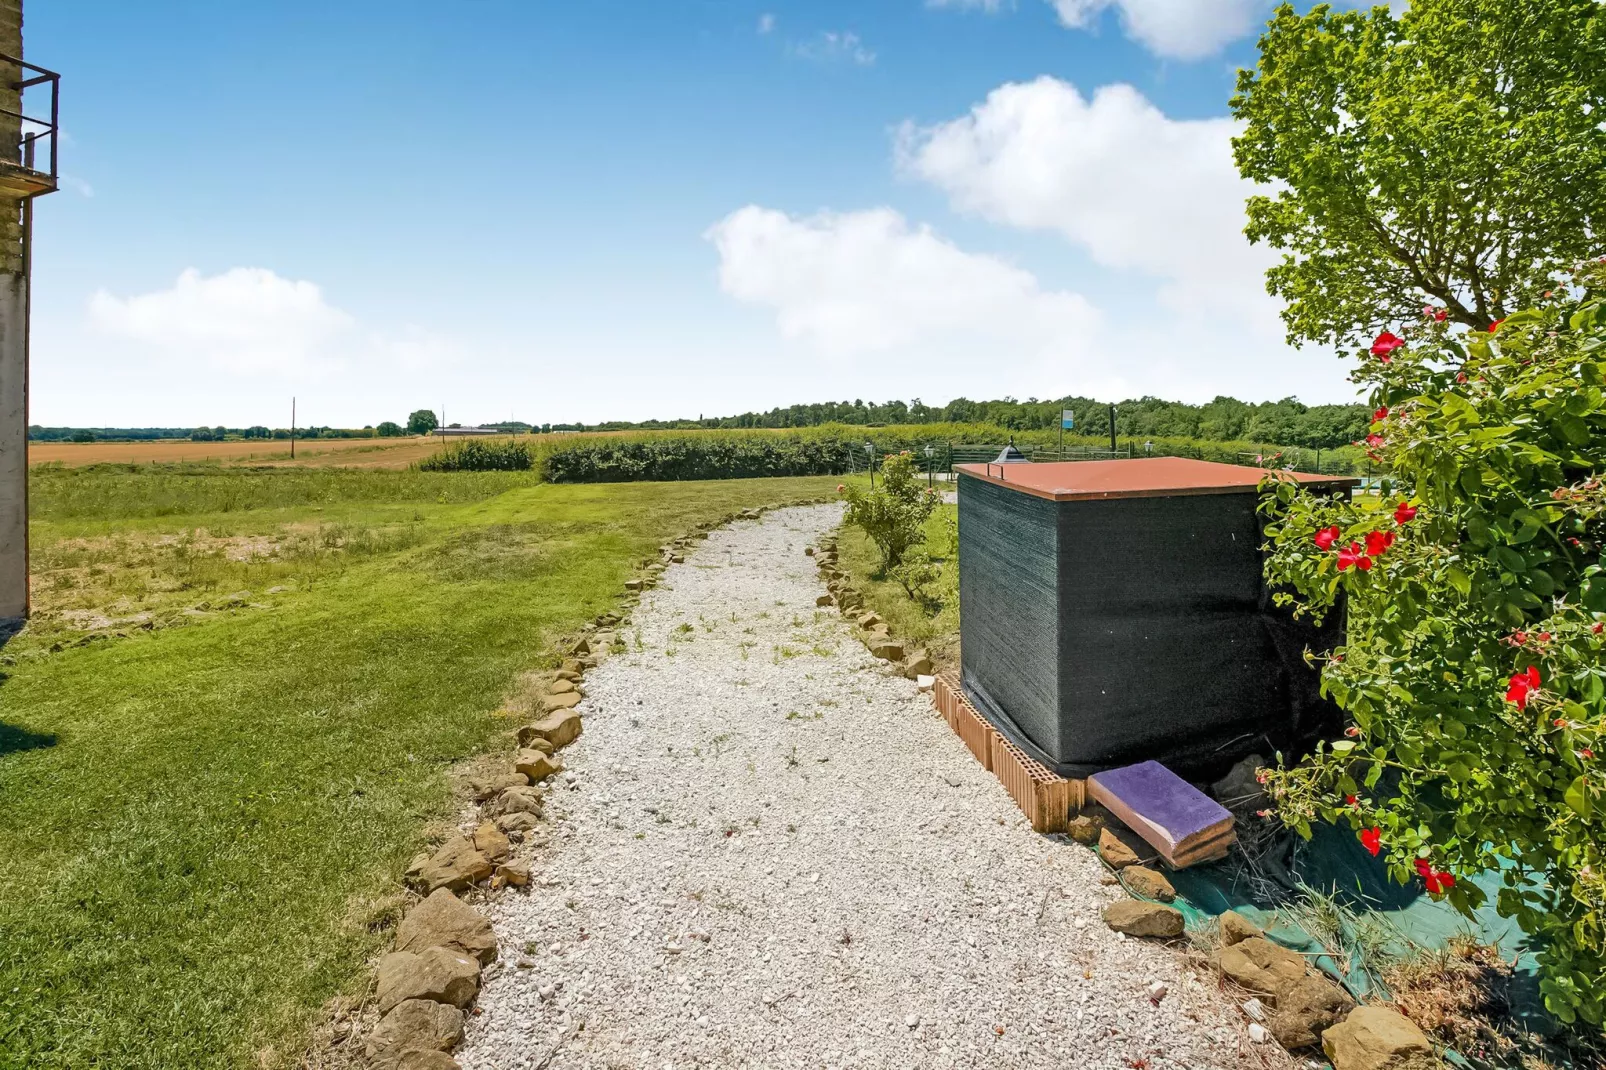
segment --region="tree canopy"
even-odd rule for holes
[[[438,420],[435,414],[430,410],[416,410],[409,415],[407,423],[407,431],[411,434],[425,434],[438,428]]]
[[[1283,252],[1282,262],[1267,273],[1268,291],[1286,302],[1283,314],[1290,343],[1340,344],[1361,341],[1382,328],[1421,316],[1425,302],[1443,310],[1449,320],[1481,331],[1513,309],[1539,301],[1573,263],[1595,251],[1606,217],[1606,9],[1596,0],[1417,0],[1398,18],[1387,8],[1335,11],[1323,4],[1302,15],[1287,3],[1277,9],[1263,35],[1256,69],[1240,71],[1232,111],[1246,125],[1233,150],[1242,175],[1272,189],[1249,199],[1247,236]]]

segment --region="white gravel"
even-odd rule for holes
[[[549,792],[550,842],[535,852],[535,882],[527,895],[505,894],[488,907],[502,950],[457,1057],[464,1068],[867,1067],[1261,1067],[1285,1063],[1275,1046],[1251,1045],[1236,1007],[1168,949],[1118,937],[1100,922],[1100,909],[1114,896],[1090,851],[1032,831],[999,784],[972,759],[913,684],[868,656],[837,612],[813,607],[823,589],[804,548],[839,521],[839,505],[782,510],[714,533],[648,593],[620,634],[632,647],[587,674],[584,735],[564,753],[572,781]],[[1156,1004],[1147,992],[1156,981],[1167,991]]]

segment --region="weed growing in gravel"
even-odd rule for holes
[[[819,643],[815,643],[810,651],[817,656],[824,657],[831,657],[836,653],[834,648],[827,647]]]
[[[807,721],[816,721],[823,720],[824,716],[823,712],[815,711],[809,714],[803,714],[795,710],[787,712],[786,720]]]

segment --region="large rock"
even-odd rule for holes
[[[1183,915],[1175,908],[1161,904],[1129,899],[1123,899],[1109,905],[1103,912],[1104,921],[1113,930],[1132,936],[1166,938],[1181,936],[1185,928]]]
[[[905,653],[904,643],[888,638],[874,638],[869,645],[869,652],[876,658],[889,661],[901,661]]]
[[[532,815],[540,815],[543,811],[542,794],[541,789],[533,786],[509,788],[496,800],[491,809],[497,815],[524,813]]]
[[[519,733],[520,744],[526,744],[527,739],[538,739],[546,741],[555,749],[565,747],[582,733],[582,721],[580,715],[570,710],[550,712],[535,723],[522,727]]]
[[[480,824],[475,830],[472,836],[472,841],[476,849],[493,862],[499,862],[507,858],[511,851],[511,845],[505,834],[493,823],[488,821]]]
[[[1138,864],[1140,859],[1137,853],[1126,843],[1108,828],[1101,828],[1098,838],[1098,849],[1100,856],[1105,863],[1115,869],[1119,869]]]
[[[1306,963],[1302,956],[1260,937],[1254,937],[1223,947],[1218,956],[1219,967],[1227,977],[1242,987],[1266,998],[1275,1005],[1306,978]]]
[[[377,1003],[382,1014],[406,1000],[427,1000],[462,1007],[472,1001],[479,988],[480,963],[473,957],[445,947],[431,947],[419,952],[393,952],[380,960],[377,975]]]
[[[926,652],[917,650],[908,655],[904,667],[905,676],[910,679],[925,675],[931,675],[934,671],[934,663]]]
[[[561,694],[547,694],[542,696],[543,707],[548,712],[571,709],[582,701],[582,696],[577,690]],[[589,657],[586,661],[592,661]]]
[[[1079,815],[1070,819],[1067,825],[1067,834],[1076,842],[1086,845],[1092,845],[1097,843],[1104,826],[1102,820],[1095,816]]]
[[[497,942],[489,920],[445,889],[438,889],[408,912],[398,928],[396,946],[398,951],[418,953],[430,947],[441,946],[473,957],[483,964],[491,963],[497,956]]]
[[[831,607],[834,603],[834,599],[831,594],[827,593],[816,597],[816,607]]]
[[[397,1005],[388,1012],[368,1037],[367,1052],[375,1067],[384,1070],[395,1070],[402,1055],[409,1051],[448,1051],[461,1041],[463,1033],[463,1012],[456,1007],[428,1000],[408,1000]]]
[[[540,825],[536,814],[522,811],[516,811],[498,816],[495,821],[497,828],[507,835],[529,833]]]
[[[439,848],[419,870],[418,880],[431,892],[439,888],[461,890],[489,877],[493,868],[490,861],[474,847],[470,840],[460,834],[454,834]]]
[[[562,771],[563,767],[562,762],[550,755],[533,749],[519,751],[515,761],[516,769],[528,777],[532,784],[540,782]]]
[[[547,688],[548,695],[558,695],[570,693],[579,690],[577,683],[572,680],[558,678],[550,682]]]
[[[482,802],[495,797],[507,788],[528,784],[528,779],[522,774],[514,772],[470,779],[469,784],[470,790],[475,801]]]
[[[1408,1019],[1394,1011],[1374,1006],[1363,1006],[1354,1010],[1340,1023],[1324,1031],[1321,1038],[1324,1053],[1332,1063],[1335,1070],[1427,1070],[1438,1065],[1428,1038]]]
[[[1292,1051],[1315,1045],[1323,1032],[1340,1021],[1355,1008],[1355,1002],[1343,988],[1325,977],[1312,975],[1305,978],[1281,996],[1276,1009],[1267,1023],[1272,1034],[1285,1049]]]
[[[1122,879],[1128,889],[1136,895],[1166,903],[1173,901],[1175,897],[1175,890],[1171,883],[1159,872],[1142,866],[1130,866],[1122,870]]]
[[[1248,939],[1264,937],[1264,931],[1236,911],[1229,910],[1220,915],[1218,921],[1222,944],[1231,945]]]

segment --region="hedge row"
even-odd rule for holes
[[[534,453],[529,443],[522,441],[496,440],[468,440],[448,447],[419,462],[417,467],[423,471],[522,471],[531,469],[535,462]]]
[[[907,449],[919,455],[928,442],[940,450],[949,445],[998,445],[1012,437],[1009,431],[987,424],[934,424],[867,428],[825,427],[787,431],[689,431],[575,437],[547,445],[540,460],[541,477],[549,482],[603,482],[660,481],[835,474],[864,470],[870,444],[878,455]],[[1260,459],[1310,470],[1318,459],[1314,450],[1283,450],[1254,443],[1189,439],[1156,438],[1143,440],[1121,439],[1119,445],[1135,456],[1177,456],[1252,465]],[[1323,471],[1356,471],[1357,450],[1325,450],[1319,459]],[[1056,431],[1016,432],[1014,438],[1018,445],[1052,448],[1060,442]],[[1068,435],[1064,440],[1066,447],[1107,447],[1108,439]]]

